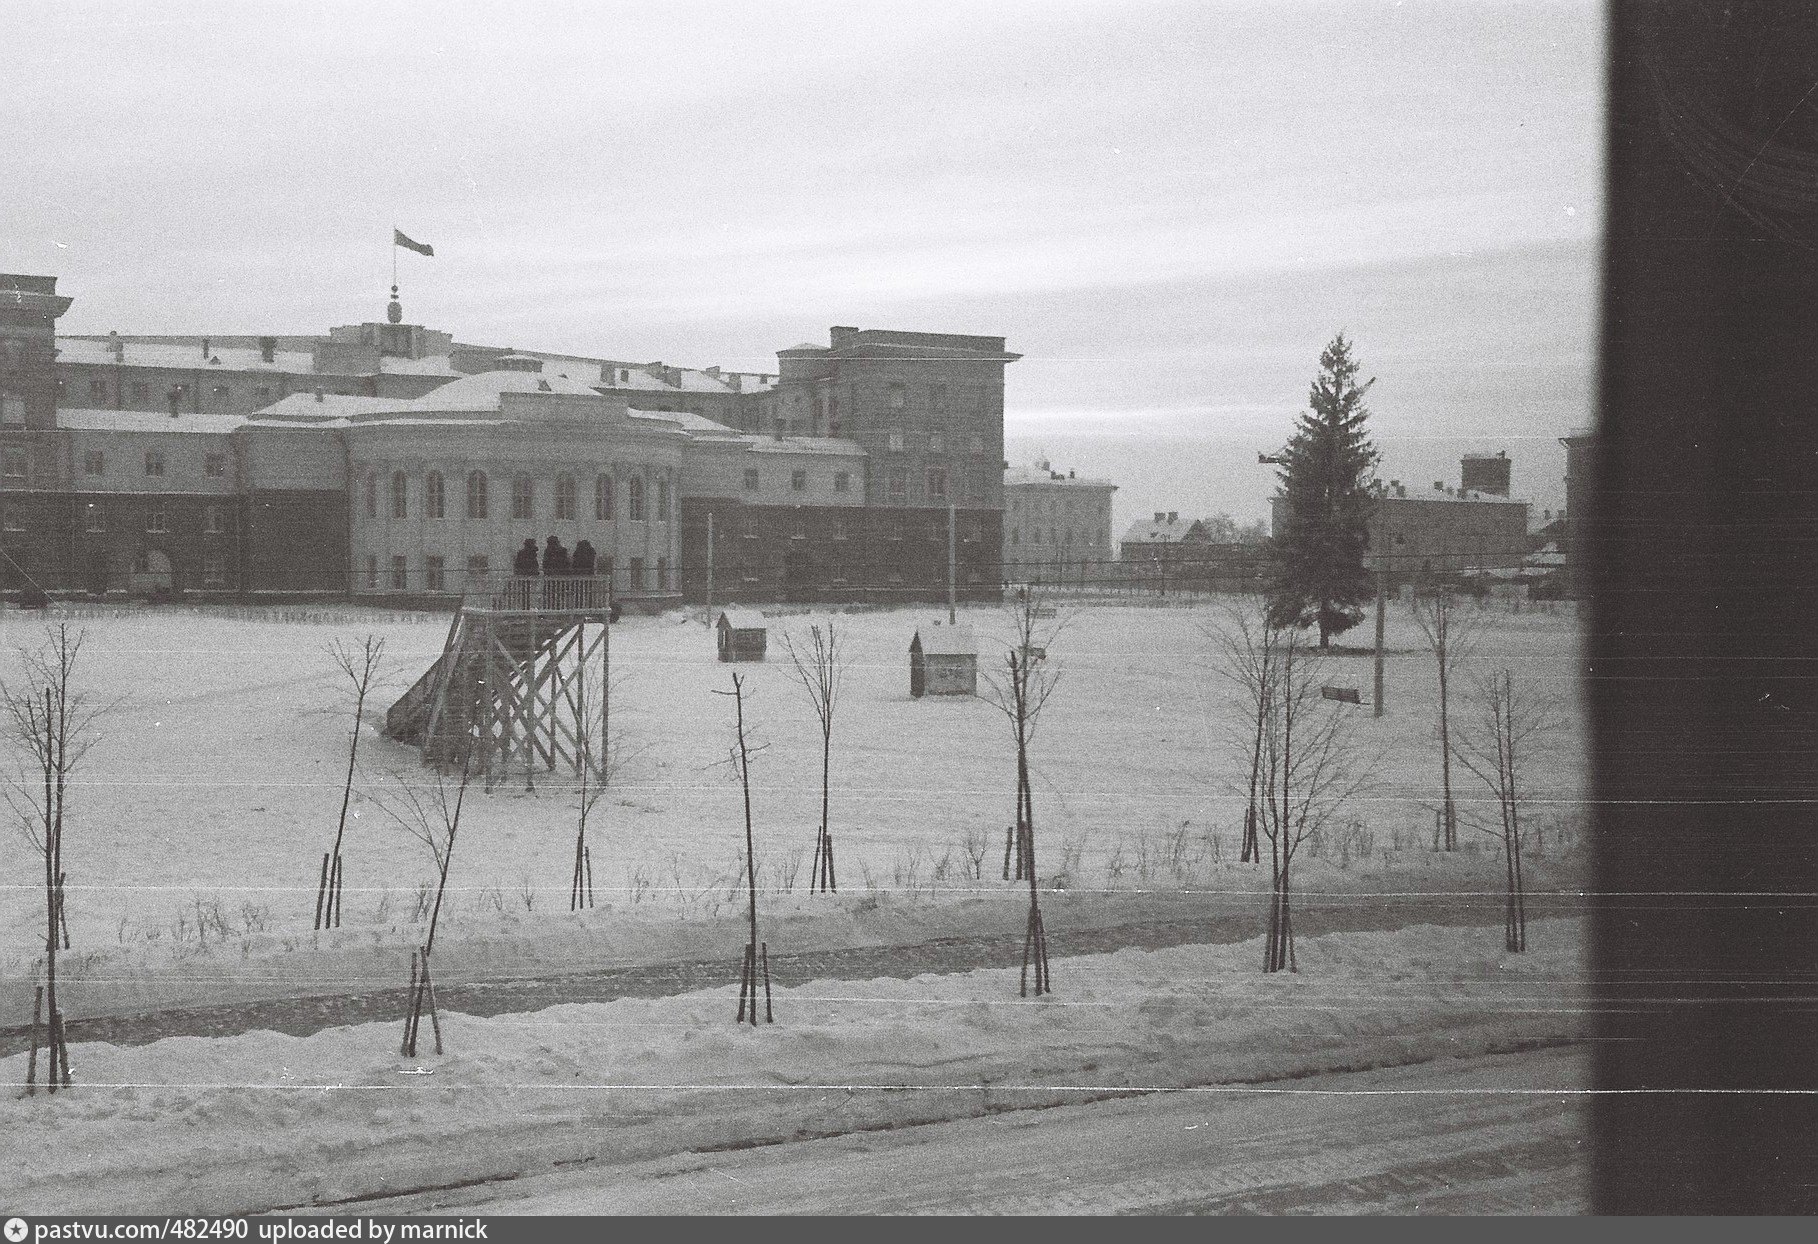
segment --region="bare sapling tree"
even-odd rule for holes
[[[783,641],[795,678],[813,704],[820,727],[823,745],[821,818],[811,868],[810,893],[838,892],[833,843],[829,823],[831,738],[845,665],[834,620],[829,618],[824,630],[819,624],[810,625],[807,643],[800,645],[785,631]]]
[[[1029,902],[1020,993],[1041,996],[1052,991],[1046,939],[1039,904],[1035,844],[1035,821],[1029,755],[1042,712],[1059,681],[1060,672],[1047,657],[1047,650],[1065,625],[1035,591],[1023,591],[1007,607],[1011,635],[1000,669],[986,675],[986,699],[1004,713],[1011,727],[1015,744],[1017,806],[1014,833],[1019,879],[1028,881]]]
[[[1297,971],[1292,923],[1292,878],[1296,857],[1302,844],[1322,830],[1351,798],[1364,791],[1372,765],[1360,762],[1353,736],[1354,714],[1343,702],[1323,699],[1323,656],[1305,645],[1296,631],[1283,630],[1274,638],[1265,676],[1268,691],[1259,768],[1263,797],[1259,828],[1269,842],[1272,882],[1265,945],[1264,972]]]
[[[1441,761],[1442,799],[1439,811],[1435,849],[1458,850],[1457,817],[1452,778],[1453,745],[1450,712],[1451,693],[1458,673],[1469,658],[1474,647],[1476,618],[1460,608],[1454,593],[1443,587],[1416,597],[1413,613],[1435,662],[1438,685],[1437,719],[1436,726]]]
[[[340,927],[343,878],[342,849],[362,732],[364,703],[380,668],[384,646],[383,638],[368,634],[355,645],[338,639],[328,646],[329,656],[351,685],[354,695],[354,708],[348,760],[337,828],[331,851],[324,854],[315,906],[315,930]]]
[[[1205,627],[1204,632],[1213,643],[1217,656],[1216,671],[1237,687],[1233,705],[1239,713],[1231,736],[1246,775],[1246,799],[1239,863],[1261,863],[1259,827],[1262,819],[1264,738],[1269,718],[1276,651],[1285,633],[1271,623],[1266,609],[1245,610],[1230,608],[1223,622]]]
[[[1473,688],[1473,714],[1456,729],[1457,759],[1495,796],[1496,818],[1472,817],[1475,827],[1501,841],[1505,883],[1505,949],[1516,954],[1526,951],[1526,917],[1520,815],[1529,765],[1545,750],[1549,738],[1563,723],[1556,698],[1539,684],[1516,677],[1510,669],[1498,668],[1476,677]]]
[[[434,899],[429,912],[424,942],[413,952],[405,1029],[400,1051],[406,1057],[415,1057],[421,1017],[427,1009],[432,1023],[436,1054],[444,1053],[430,967],[439,918],[443,907],[451,861],[456,845],[465,796],[471,779],[473,740],[468,738],[461,750],[458,775],[453,777],[437,768],[426,785],[408,775],[392,774],[392,788],[374,798],[381,810],[423,847],[435,872]]]
[[[27,1075],[27,1094],[35,1093],[39,1015],[44,1015],[47,1056],[46,1088],[51,1093],[71,1085],[64,1017],[57,994],[57,955],[68,946],[63,849],[70,783],[94,741],[93,729],[101,712],[77,686],[76,674],[85,635],[60,624],[47,630],[47,641],[37,649],[20,651],[23,675],[16,683],[0,684],[0,699],[6,714],[0,721],[9,741],[22,756],[18,770],[7,775],[5,795],[20,830],[42,864],[45,905],[44,979],[35,992],[32,1054]]]
[[[628,675],[613,674],[591,681],[582,676],[576,679],[576,753],[579,767],[577,828],[570,881],[570,912],[595,906],[589,832],[599,827],[595,808],[632,757],[620,735],[612,734],[610,709],[612,698],[620,692]],[[590,697],[598,699],[597,715],[590,705]],[[589,692],[594,685],[600,688],[597,692]]]
[[[751,801],[750,762],[753,755],[764,751],[765,745],[751,743],[744,714],[746,691],[743,677],[735,672],[732,676],[732,691],[714,691],[716,695],[733,697],[735,704],[734,743],[727,762],[739,780],[742,789],[745,835],[745,865],[748,887],[749,941],[744,953],[738,1009],[735,1022],[757,1024],[757,995],[761,971],[766,1023],[774,1023],[767,958],[767,945],[759,941],[755,855]]]

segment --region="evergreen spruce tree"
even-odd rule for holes
[[[1297,628],[1318,625],[1320,647],[1363,620],[1363,604],[1373,593],[1364,558],[1368,540],[1367,525],[1374,502],[1371,485],[1378,455],[1364,427],[1368,412],[1362,399],[1374,380],[1357,383],[1359,367],[1342,332],[1321,352],[1319,372],[1310,390],[1310,410],[1299,417],[1295,433],[1279,458],[1283,502],[1278,513],[1279,525],[1270,542],[1270,625]]]

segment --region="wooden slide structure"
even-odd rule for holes
[[[512,578],[499,590],[467,594],[452,621],[442,655],[386,713],[386,735],[420,748],[425,762],[441,768],[459,768],[466,753],[473,773],[490,784],[512,773],[565,770],[578,776],[585,765],[593,779],[604,778],[602,748],[609,656],[610,585],[600,578]]]

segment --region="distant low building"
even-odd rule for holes
[[[1007,471],[1004,478],[1003,577],[1008,581],[1066,582],[1088,571],[1089,566],[1114,560],[1111,538],[1111,505],[1116,486],[1107,480],[1077,477],[1075,471],[1057,472],[1045,458],[1028,468]]]
[[[1225,515],[1214,519],[1185,519],[1177,512],[1155,512],[1150,519],[1140,520],[1127,528],[1119,548],[1126,575],[1165,591],[1170,586],[1211,590],[1243,590],[1261,576],[1265,551],[1258,526],[1244,539],[1233,538],[1240,530]]]

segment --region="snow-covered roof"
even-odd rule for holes
[[[965,624],[943,625],[936,620],[917,629],[914,638],[919,641],[924,655],[976,655],[978,651],[971,628]]]
[[[314,392],[305,391],[290,394],[256,412],[259,418],[292,421],[323,421],[360,415],[410,409],[412,399],[390,398],[324,393],[319,398]]]
[[[761,453],[802,453],[860,457],[866,456],[866,450],[856,442],[840,438],[797,436],[773,437],[753,435],[749,438],[751,451]]]
[[[1148,518],[1132,524],[1123,537],[1123,542],[1138,543],[1177,543],[1184,539],[1193,525],[1193,519],[1164,520],[1157,522]]]
[[[553,393],[597,398],[601,396],[595,387],[556,375],[526,371],[496,370],[461,377],[407,402],[402,409],[433,412],[475,411],[486,412],[500,410],[500,396],[505,393]]]
[[[313,354],[301,351],[275,351],[272,361],[266,361],[258,347],[212,345],[207,356],[202,353],[200,338],[192,342],[149,342],[121,338],[122,362],[128,366],[177,368],[197,370],[252,371],[279,373],[313,372]],[[57,362],[84,365],[111,365],[117,360],[109,340],[60,336],[56,340]]]
[[[1074,477],[1032,467],[1018,467],[1005,471],[1004,482],[1005,487],[1026,486],[1066,486],[1116,489],[1116,485],[1103,478]]]
[[[727,609],[720,612],[716,626],[722,621],[735,630],[762,630],[767,628],[767,623],[764,617],[755,611],[743,609]]]
[[[726,434],[732,436],[738,436],[736,429],[702,416],[683,411],[657,411],[628,408],[627,414],[634,418],[651,421],[671,423],[691,433],[700,434]]]
[[[230,432],[246,423],[246,417],[232,414],[183,412],[173,416],[166,412],[78,409],[59,408],[56,414],[57,426],[68,430],[156,433],[198,433],[217,434]]]

